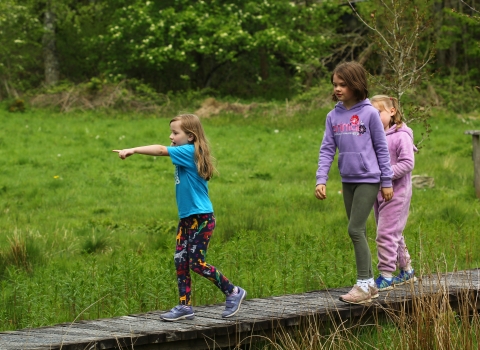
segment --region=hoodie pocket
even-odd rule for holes
[[[360,175],[364,174],[368,172],[368,168],[366,166],[361,153],[353,152],[339,153],[339,162],[338,160],[340,173],[343,176],[347,176]]]

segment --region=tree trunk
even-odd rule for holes
[[[55,16],[54,12],[52,8],[51,2],[47,2],[44,19],[44,32],[42,40],[43,47],[43,51],[45,74],[45,82],[47,86],[54,85],[58,83],[59,77],[59,64],[56,50],[55,35]]]
[[[457,43],[453,41],[449,49],[449,66],[453,69],[455,69],[457,65],[457,60],[458,56],[457,51]],[[458,7],[455,2],[456,1],[450,0],[449,6],[450,8],[456,10],[454,11],[458,11]],[[457,21],[454,20],[454,23],[458,25]]]
[[[444,5],[443,1],[437,1],[434,6],[435,16],[436,20],[435,21],[435,29],[437,40],[438,42],[440,39],[440,35],[442,35],[442,33],[441,29],[443,24],[444,18],[443,13]],[[438,49],[436,53],[437,63],[437,67],[438,69],[442,69],[445,67],[446,63],[446,51],[442,49]]]
[[[269,76],[269,67],[268,60],[267,51],[264,46],[259,49],[260,70],[260,77],[261,77],[263,81],[267,80]]]

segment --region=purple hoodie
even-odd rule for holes
[[[392,178],[393,174],[390,164],[390,158],[384,129],[377,109],[372,106],[368,98],[359,102],[347,111],[342,102],[338,102],[333,110],[327,115],[325,132],[320,149],[318,168],[316,175],[316,184],[326,184],[329,172],[337,147],[339,151],[338,166],[343,183],[381,183],[381,187],[392,187]]]

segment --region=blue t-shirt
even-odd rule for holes
[[[176,198],[179,217],[184,218],[196,214],[202,214],[213,213],[213,207],[208,195],[208,181],[199,176],[194,159],[194,145],[190,144],[179,146],[167,147],[169,155],[175,167],[175,173],[174,173],[176,192]]]

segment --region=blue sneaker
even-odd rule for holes
[[[393,277],[390,281],[385,278],[381,275],[379,275],[379,277],[375,280],[377,287],[379,290],[380,291],[385,291],[390,290],[394,288],[393,283]]]
[[[230,317],[234,315],[239,311],[241,303],[247,294],[245,290],[239,287],[237,287],[239,292],[235,295],[229,296],[227,296],[226,301],[226,306],[224,312],[223,312],[221,317],[226,318]]]
[[[393,284],[396,285],[402,285],[408,282],[408,283],[417,281],[417,278],[415,277],[415,273],[413,268],[410,273],[404,270],[401,270],[398,276],[395,276],[393,279]]]
[[[190,320],[194,319],[194,315],[193,308],[190,306],[181,305],[177,305],[168,312],[160,315],[160,318],[166,321],[174,321],[184,319]]]

